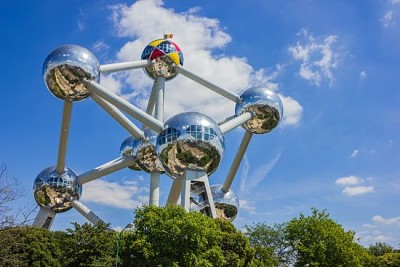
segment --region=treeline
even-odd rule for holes
[[[342,226],[330,218],[327,212],[313,209],[310,216],[302,215],[282,224],[268,225],[263,223],[248,225],[240,232],[230,222],[212,219],[196,212],[185,212],[180,206],[169,206],[163,209],[151,206],[137,210],[132,228],[121,232],[110,230],[107,225],[73,224],[73,228],[63,231],[51,231],[30,227],[14,227],[0,229],[0,266],[66,267],[89,266],[93,267],[108,266],[248,266],[336,266],[350,267],[365,266],[400,266],[400,252],[385,243],[378,243],[366,248],[357,243],[354,232],[344,230]]]

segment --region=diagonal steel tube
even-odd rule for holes
[[[145,125],[145,126],[150,128],[156,132],[161,132],[163,129],[163,123],[153,117],[130,103],[121,97],[111,92],[107,89],[94,81],[86,81],[87,87],[90,92],[96,94],[102,98],[126,113],[135,118]]]
[[[244,135],[240,145],[237,153],[232,164],[223,186],[222,191],[226,194],[229,190],[233,181],[239,166],[242,160],[247,148],[253,134],[247,131],[246,130],[245,135]]]
[[[122,156],[120,157],[115,159],[95,168],[80,175],[78,175],[77,179],[77,183],[82,185],[83,184],[91,181],[98,178],[117,171],[124,168],[128,167],[134,164],[135,160],[131,157],[126,156]]]
[[[253,116],[251,112],[245,112],[225,122],[220,125],[220,128],[223,134],[225,134],[230,131],[241,125],[251,119]]]
[[[134,137],[137,139],[144,139],[144,134],[142,130],[141,130],[124,115],[121,111],[111,104],[101,98],[95,94],[91,93],[91,98],[98,104],[111,116],[123,127]]]
[[[178,72],[188,78],[208,88],[213,91],[230,100],[238,104],[241,100],[240,101],[240,96],[234,93],[224,89],[206,80],[187,70],[180,66],[176,66]]]

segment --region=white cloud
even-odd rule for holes
[[[359,186],[351,187],[347,186],[342,192],[344,194],[349,195],[347,196],[352,196],[364,194],[369,193],[374,191],[374,186]]]
[[[355,185],[360,183],[363,182],[363,179],[360,178],[355,176],[345,176],[347,177],[343,177],[336,179],[335,183],[341,185]]]
[[[360,80],[363,80],[367,78],[367,72],[365,71],[361,71],[360,74]]]
[[[82,202],[89,202],[98,203],[114,207],[125,209],[134,209],[143,205],[143,204],[147,204],[148,197],[146,196],[148,191],[148,187],[140,187],[135,181],[127,182],[123,183],[122,185],[114,182],[108,182],[104,180],[95,180],[90,183],[90,186],[84,186],[83,191],[82,198]]]
[[[282,126],[293,125],[297,125],[300,121],[302,116],[303,108],[300,104],[300,103],[293,99],[294,98],[283,96],[284,95],[279,95],[282,101],[283,107],[284,107],[283,118],[281,124]]]
[[[184,59],[184,68],[198,75],[223,88],[239,94],[247,88],[255,86],[266,87],[272,90],[277,90],[278,86],[271,81],[284,70],[284,66],[278,64],[273,72],[268,76],[264,69],[255,69],[248,63],[246,58],[228,56],[223,53],[223,49],[230,43],[231,37],[220,25],[218,20],[199,16],[196,12],[199,8],[193,8],[186,12],[178,13],[171,9],[163,8],[163,1],[151,0],[147,1],[138,1],[131,5],[116,5],[111,8],[113,20],[118,34],[123,37],[128,37],[133,40],[127,43],[117,52],[117,60],[123,61],[139,60],[144,47],[152,40],[162,38],[164,32],[175,34],[172,41],[178,44],[183,51]],[[165,107],[165,120],[175,114],[186,111],[198,111],[210,116],[218,121],[234,114],[234,103],[183,76],[166,82]],[[109,79],[121,80],[121,84],[129,86],[131,91],[123,89],[122,96],[132,101],[138,106],[142,108],[146,106],[153,81],[139,70],[127,71],[122,76],[113,76]],[[283,97],[287,110],[283,125],[297,124],[300,119],[302,108],[298,102],[290,97]]]
[[[103,41],[96,41],[94,45],[93,46],[93,50],[97,52],[104,50],[105,50],[109,49],[109,45],[107,44]]]
[[[281,156],[280,152],[277,156],[268,162],[264,163],[259,166],[253,171],[251,175],[247,175],[246,171],[246,176],[242,176],[241,181],[241,191],[245,192],[249,192],[254,188],[258,186],[268,175],[275,165],[279,160]],[[248,161],[245,161],[245,165],[247,165],[247,171],[249,167],[250,168]]]
[[[355,151],[354,149],[350,157],[353,158],[357,156],[359,152],[356,148]]]
[[[245,200],[239,200],[240,209],[248,212],[252,214],[256,214],[256,210],[255,206],[252,205],[249,201]]]
[[[304,29],[299,34],[305,40],[302,42],[298,41],[294,46],[290,46],[288,49],[294,59],[300,62],[300,68],[298,74],[303,78],[309,81],[310,83],[319,87],[323,80],[328,80],[330,85],[333,83],[334,79],[333,70],[337,67],[339,55],[334,46],[337,40],[337,36],[333,35],[330,35],[324,38],[320,37],[317,38]]]
[[[383,224],[387,225],[390,224],[400,224],[400,217],[386,218],[381,217],[383,216],[377,215],[372,218],[373,223],[374,222]]]
[[[104,75],[101,77],[100,84],[106,88],[110,91],[116,94],[120,94],[121,93],[122,85],[121,81],[117,79],[115,79],[113,74],[109,74],[111,75]]]
[[[393,10],[387,10],[385,14],[381,20],[384,26],[384,27],[388,27],[395,24],[393,13]]]

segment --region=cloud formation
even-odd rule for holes
[[[299,76],[310,82],[312,84],[319,87],[322,81],[327,80],[331,86],[335,78],[333,72],[336,68],[338,64],[339,54],[335,46],[337,39],[337,35],[330,35],[326,37],[315,37],[305,29],[304,29],[298,34],[304,41],[299,41],[294,45],[289,47],[288,50],[294,60],[300,62],[300,68],[298,72]]]
[[[359,186],[351,187],[347,186],[342,192],[342,193],[347,195],[350,196],[354,196],[369,193],[374,191],[374,186]]]
[[[343,189],[342,193],[349,196],[355,196],[364,194],[369,193],[374,191],[374,186],[364,186],[358,185],[364,182],[364,179],[361,178],[356,176],[351,175],[351,176],[342,177],[335,180],[336,185],[347,186]]]
[[[377,215],[372,218],[373,223],[374,222],[379,223],[387,225],[392,224],[399,224],[400,226],[400,217],[386,218],[383,217],[379,215]]]
[[[343,177],[336,179],[335,183],[341,185],[355,185],[360,183],[363,182],[363,179],[360,178],[355,176],[345,176],[347,177]]]
[[[223,88],[239,94],[246,89],[252,87],[265,87],[276,91],[279,87],[271,81],[282,70],[283,66],[277,64],[276,69],[269,77],[264,69],[255,69],[248,63],[246,58],[224,55],[224,49],[232,40],[231,36],[225,32],[217,19],[202,17],[197,14],[198,9],[194,8],[182,13],[163,7],[163,1],[151,0],[147,1],[138,1],[131,5],[116,5],[111,8],[112,16],[116,30],[121,37],[127,37],[133,40],[126,43],[117,53],[117,60],[124,61],[139,60],[144,47],[152,40],[163,38],[162,34],[166,32],[174,34],[173,42],[177,43],[183,51],[185,68],[198,75]],[[198,111],[210,116],[218,121],[234,114],[234,103],[222,97],[202,86],[184,77],[178,77],[166,83],[166,91],[165,120],[175,114],[187,111]],[[111,78],[120,82],[119,94],[145,109],[153,81],[147,77],[142,71],[135,70],[126,72],[122,75],[110,75],[108,83],[112,85]],[[281,94],[284,105],[285,115],[282,125],[295,125],[301,120],[302,108],[299,102],[292,98]]]
[[[136,181],[125,181],[122,185],[114,182],[110,182],[103,180],[95,180],[90,183],[90,186],[85,186],[83,190],[82,198],[82,202],[88,202],[97,203],[118,208],[127,209],[135,209],[147,203],[148,201],[148,187],[140,187]]]

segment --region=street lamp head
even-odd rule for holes
[[[268,133],[277,126],[282,118],[283,114],[283,106],[281,100],[277,94],[265,88],[252,88],[243,92],[240,98],[241,102],[237,103],[235,109],[235,114],[239,115],[245,112],[253,112],[253,118],[242,125],[246,130],[252,133],[259,134]]]
[[[89,92],[83,80],[92,80],[99,82],[100,73],[99,71],[100,65],[98,59],[89,51],[81,46],[73,45],[64,45],[51,52],[45,60],[43,66],[43,76],[47,87],[54,96],[63,100],[77,101],[82,100],[89,96]]]

